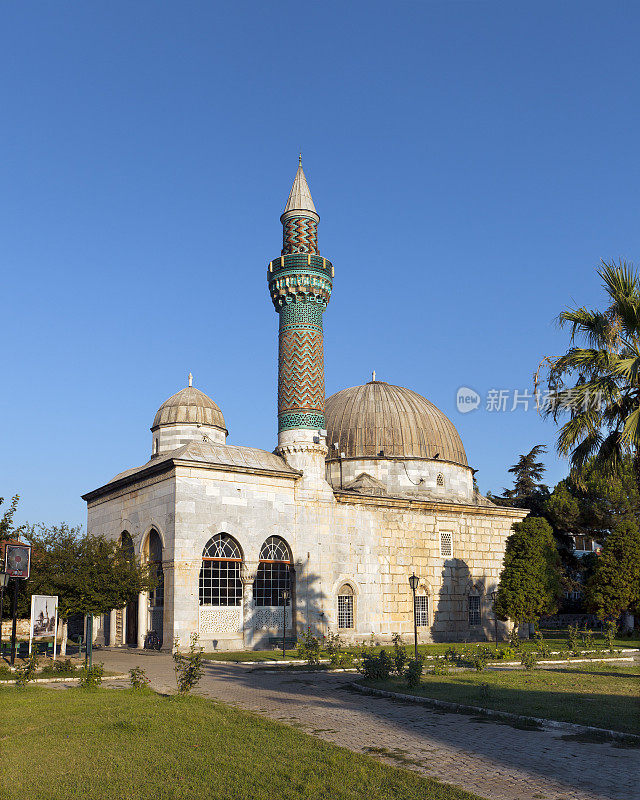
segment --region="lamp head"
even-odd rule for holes
[[[415,575],[415,573],[413,573],[409,578],[409,583],[412,590],[414,591],[417,589],[419,582],[419,576]]]

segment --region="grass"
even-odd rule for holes
[[[216,661],[231,662],[260,662],[272,660],[278,661],[296,659],[300,659],[295,649],[287,650],[284,660],[280,649],[257,651],[219,651],[204,653],[205,658]],[[444,642],[442,643],[422,644],[417,648],[423,655],[442,655],[453,646],[460,647],[464,646],[465,642]],[[561,651],[569,649],[568,637],[561,632],[544,632],[545,641],[551,650]],[[640,643],[637,639],[629,638],[620,638],[615,640],[615,648],[640,648]],[[609,656],[608,646],[603,638],[597,637],[595,643],[599,657]],[[523,640],[520,646],[524,649],[536,650],[537,644],[534,640]],[[361,653],[362,647],[343,648],[345,652],[356,654]],[[405,642],[408,652],[414,652],[408,637]],[[500,642],[498,647],[507,647],[509,642]],[[328,654],[322,650],[320,658],[328,658]],[[392,645],[384,644],[385,649],[390,649]],[[494,645],[490,642],[485,642],[489,647]]]
[[[92,692],[75,689],[57,690],[34,686],[22,691],[7,687],[0,689],[0,702],[3,800],[103,800],[246,800],[363,800],[473,800],[476,796],[421,775],[327,743],[287,726],[199,697],[162,696],[147,690],[102,689]],[[37,768],[24,768],[29,754],[37,754]]]
[[[640,669],[636,666],[624,666],[609,663],[605,664],[587,664],[569,668],[556,667],[528,672],[522,670],[455,672],[448,675],[424,675],[420,689],[410,690],[402,680],[394,679],[384,682],[370,682],[366,685],[382,689],[498,710],[534,717],[552,719],[615,730],[626,733],[640,734]]]

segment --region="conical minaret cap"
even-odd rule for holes
[[[310,212],[319,220],[319,216],[315,208],[307,181],[302,167],[301,158],[299,164],[287,202],[283,212],[282,217],[293,211]]]

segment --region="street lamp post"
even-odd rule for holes
[[[9,573],[2,571],[4,572],[0,572],[0,658],[2,653],[2,628],[1,630],[3,615],[3,610],[4,592],[9,583],[10,577]]]
[[[498,623],[497,614],[495,608],[495,603],[497,595],[496,591],[491,592],[491,597],[493,605],[494,620],[495,634],[495,643],[497,649],[498,643]]]
[[[413,573],[409,578],[409,583],[413,593],[413,611],[414,633],[414,657],[416,661],[418,658],[418,645],[417,628],[416,605],[416,592],[419,582],[419,577]]]
[[[282,643],[283,659],[286,655],[286,614],[287,602],[291,595],[290,590],[284,589],[281,593],[282,598],[283,602],[283,638]]]

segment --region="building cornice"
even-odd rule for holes
[[[191,461],[179,459],[164,459],[159,462],[150,464],[132,474],[110,482],[81,496],[88,503],[115,494],[126,488],[132,488],[150,478],[164,474],[168,477],[175,473],[175,468],[179,467],[256,475],[285,478],[296,481],[301,477],[302,473],[298,471],[291,471],[263,469],[243,466]]]
[[[488,506],[465,503],[448,503],[440,501],[422,500],[387,496],[367,495],[341,490],[334,490],[335,499],[339,503],[392,508],[403,508],[430,511],[442,513],[465,514],[471,513],[486,516],[502,516],[516,520],[520,520],[529,514],[529,510],[502,506]]]

